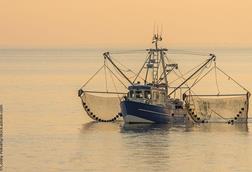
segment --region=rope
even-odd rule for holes
[[[203,56],[209,56],[209,54],[201,52],[196,52],[188,50],[173,49],[169,49],[169,54],[184,54],[188,55]]]
[[[174,74],[179,77],[179,78],[175,80],[181,79],[185,80],[184,76],[182,74],[181,76],[181,72],[178,70],[179,71],[180,75],[175,72],[175,70],[173,70]],[[186,83],[184,84],[188,87],[190,86]]]
[[[169,50],[169,54],[184,54],[188,55],[203,56],[208,56],[209,54],[201,52],[197,52],[188,50],[174,49],[167,49]],[[110,54],[128,54],[139,53],[146,52],[146,49],[138,49],[134,50],[119,50],[111,51]]]
[[[121,63],[117,60],[113,58],[113,60],[125,68],[126,68],[126,70],[122,70],[121,68],[121,70],[125,72],[130,72],[134,74],[135,75],[128,78],[132,78],[137,76],[137,73],[130,69],[126,66]],[[140,76],[138,77],[144,81],[144,79]],[[117,70],[115,71],[119,74],[120,74]]]
[[[196,77],[195,75],[196,78],[193,83],[189,89],[193,88],[191,87],[194,86],[197,82],[198,84],[198,81],[200,77],[200,76],[203,72],[205,69],[206,68],[202,68],[201,70],[197,75]],[[204,76],[206,76],[205,74]],[[203,77],[202,76],[202,78],[203,78]]]
[[[210,73],[210,70],[211,72],[213,68],[211,68],[208,72],[203,75],[202,77],[192,84],[190,88],[188,89],[190,89],[195,86],[198,82],[202,80],[206,75]]]
[[[180,78],[177,78],[174,80],[168,83],[170,83],[171,84],[175,82],[180,79],[186,75],[187,75],[194,70],[200,66],[202,66],[202,64],[203,64],[207,61],[205,61],[203,62],[189,70],[183,74],[182,73],[183,72],[179,72],[181,73],[181,76],[178,77]],[[169,61],[167,57],[168,56],[165,56],[168,61]]]
[[[88,79],[88,81],[83,84],[80,89],[82,89],[97,75],[103,68],[104,70],[105,86],[106,92],[108,92],[108,88],[107,77],[107,72],[106,68],[114,75],[123,86],[127,89],[127,86],[119,79],[107,65],[106,62],[106,60],[104,60],[104,64]]]
[[[120,94],[125,95],[128,93],[124,92],[114,92],[108,91],[110,92],[103,91],[89,90],[85,90],[84,93],[93,93],[106,94]]]
[[[214,69],[212,68],[207,72],[200,78],[196,81],[195,79],[195,81],[191,86],[189,89],[191,89],[193,87],[199,82],[208,74]]]
[[[145,61],[142,67],[141,68],[133,81],[134,84],[135,82],[139,76],[142,71],[144,67],[151,55],[152,54],[147,54]],[[148,69],[147,68],[147,70],[148,70]],[[144,80],[145,82],[145,79]]]
[[[113,78],[112,74],[110,72],[110,76],[113,84],[116,91],[117,93],[118,91],[116,85]],[[118,93],[117,96],[120,102],[120,98]]]
[[[123,86],[127,89],[127,85],[126,87],[125,85],[113,72],[106,64],[107,69],[114,75]]]
[[[132,70],[128,68],[128,67],[124,65],[114,58],[111,57],[111,59],[112,59],[116,62],[122,66],[126,69],[128,70],[126,71],[127,70],[123,70],[127,72],[128,71],[129,71],[135,74],[137,74]],[[121,68],[121,70],[122,70],[122,69]]]
[[[106,60],[104,58],[104,66],[105,80],[105,88],[108,93],[107,83],[107,79],[106,68]]]
[[[245,87],[240,84],[230,76],[227,74],[222,70],[218,67],[216,65],[216,68],[230,79],[244,90],[250,94],[250,93]]]
[[[110,52],[110,54],[128,54],[139,53],[146,52],[146,50],[144,49],[139,49],[137,50],[119,50]]]
[[[95,73],[86,83],[81,86],[81,89],[85,87],[90,81],[91,80],[101,71],[104,66],[103,64],[99,69],[99,70],[95,72]]]
[[[207,66],[207,64],[204,69],[203,67],[199,72],[201,73],[196,75],[195,76],[190,78],[191,79],[193,79],[200,76],[200,75],[203,71],[205,68],[211,68],[210,67],[212,63],[211,61],[208,67]],[[182,75],[180,78],[184,79],[185,82],[187,80],[183,77],[182,73],[178,68],[178,72],[180,73],[181,76]],[[177,75],[177,74],[173,69],[173,71],[178,77],[179,75]],[[184,84],[188,85],[186,86],[190,88],[187,83],[184,83]],[[204,62],[205,64],[209,59]]]
[[[220,91],[218,83],[217,72],[216,65],[216,61],[214,62],[215,74],[215,80],[218,93],[219,95],[220,93]]]
[[[212,112],[213,112],[218,116],[226,121],[228,119],[225,118],[215,111],[213,109],[209,108]]]

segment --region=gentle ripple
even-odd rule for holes
[[[4,171],[10,172],[49,171],[47,172],[62,171],[72,172],[87,171],[182,171],[202,172],[220,171],[224,172],[235,171],[252,171],[252,144],[251,123],[245,125],[207,124],[192,126],[155,125],[127,125],[120,121],[113,123],[100,123],[92,122],[83,111],[80,101],[77,95],[77,90],[82,84],[99,66],[103,61],[99,51],[75,50],[0,50],[0,101],[4,106],[4,149],[3,158]],[[251,82],[252,62],[250,58],[252,50],[231,50],[215,50],[221,66],[225,66],[225,70],[245,85],[248,89],[252,90]],[[131,65],[139,67],[142,60],[137,58]],[[240,66],[237,70],[233,70],[235,66]],[[126,62],[131,60],[121,59]]]

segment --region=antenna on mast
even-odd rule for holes
[[[153,36],[155,34],[156,28],[156,22],[154,22],[153,29]]]
[[[158,24],[155,28],[154,26],[154,30],[152,42],[154,45],[154,42],[157,50],[158,47],[158,41],[162,41],[162,28],[161,26],[161,31],[159,34],[159,29]]]
[[[163,24],[161,24],[161,30],[160,35],[162,39],[163,29]]]

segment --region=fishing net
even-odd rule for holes
[[[82,104],[84,109],[89,117],[94,120],[101,122],[110,122],[114,121],[118,119],[122,116],[121,114],[120,103],[121,99],[126,95],[125,91],[127,88],[125,82],[131,82],[127,76],[120,70],[118,68],[116,64],[112,61],[110,56],[108,53],[104,53],[104,63],[84,85],[79,89],[78,95],[81,99]],[[111,60],[111,64],[107,63],[107,59]]]
[[[84,109],[89,117],[93,119],[94,120],[102,122],[111,122],[116,120],[122,115],[118,112],[120,112],[120,99],[124,96],[120,95],[111,94],[101,93],[94,93],[96,92],[91,93],[82,91],[80,96]]]
[[[215,122],[225,122],[233,124],[234,123],[242,123],[247,122],[248,116],[248,108],[249,94],[241,94],[237,95],[187,95],[185,98],[186,106],[188,110],[188,114],[191,116],[192,120],[198,123]]]

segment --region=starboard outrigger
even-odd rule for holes
[[[188,122],[198,123],[219,122],[224,122],[230,124],[247,122],[248,116],[249,102],[250,92],[227,74],[216,65],[216,56],[210,53],[205,61],[185,74],[178,75],[175,71],[179,70],[177,63],[169,63],[168,53],[168,49],[159,47],[159,43],[163,38],[158,34],[154,34],[153,39],[154,48],[147,49],[147,58],[137,74],[128,68],[135,76],[132,80],[120,66],[124,66],[111,57],[111,53],[107,52],[103,53],[104,59],[104,64],[79,90],[78,95],[81,99],[84,109],[88,115],[94,120],[102,122],[111,122],[123,117],[124,123],[173,123],[184,124]],[[215,75],[219,72],[241,88],[244,92],[237,94],[232,93],[226,94],[221,94],[216,80],[218,94],[197,94],[192,90],[197,84],[213,71]],[[101,71],[105,72],[106,91],[96,90],[85,90],[86,85]],[[107,87],[108,83],[107,78],[107,73],[110,73],[111,80],[116,88],[114,80],[117,80],[128,90],[124,92],[112,91],[108,91]],[[182,81],[177,85],[172,87],[169,81],[169,76],[172,72],[176,73]],[[142,84],[138,80],[139,78],[143,80]],[[129,84],[125,85],[125,80]],[[192,79],[193,83],[189,83]]]

